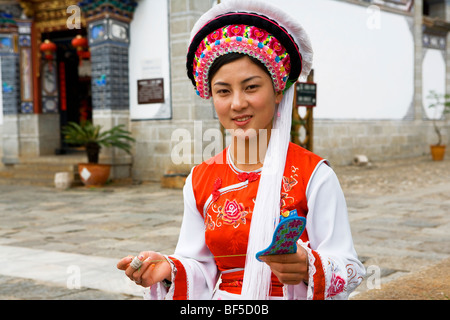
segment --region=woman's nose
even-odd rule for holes
[[[245,109],[248,105],[246,98],[244,93],[237,91],[235,91],[233,95],[232,106],[230,107],[234,110],[240,110]]]

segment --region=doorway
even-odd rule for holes
[[[42,41],[48,39],[57,45],[56,57],[56,63],[58,79],[59,107],[58,109],[60,117],[60,126],[61,130],[70,122],[81,124],[86,121],[92,121],[92,106],[91,83],[91,71],[90,60],[82,59],[78,56],[76,48],[72,46],[71,41],[79,34],[85,37],[87,32],[84,28],[79,30],[68,30],[51,32],[42,34]],[[63,135],[60,130],[61,139],[61,148],[56,150],[56,154],[61,154],[72,153],[80,151],[79,146],[68,145],[64,142]]]

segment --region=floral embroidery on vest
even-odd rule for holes
[[[247,222],[245,217],[249,214],[249,210],[246,210],[242,204],[237,202],[235,199],[231,201],[226,199],[224,205],[219,205],[215,204],[211,206],[212,211],[216,213],[216,219],[214,220],[208,212],[205,219],[205,224],[206,228],[213,231],[216,227],[220,227],[224,224],[231,225],[235,228],[240,227],[238,226]]]
[[[282,190],[280,200],[280,205],[282,215],[285,207],[291,204],[295,203],[295,199],[289,195],[289,192],[299,183],[296,179],[298,176],[295,172],[299,169],[291,165],[291,176],[289,177],[283,176],[282,183]]]
[[[236,200],[230,201],[226,199],[225,203],[222,207],[218,207],[220,212],[217,216],[217,218],[223,220],[225,224],[229,224],[234,226],[235,229],[241,224],[239,223],[245,224],[246,222],[245,216],[248,214],[243,205],[237,202]]]
[[[292,188],[299,182],[292,176],[288,178],[284,176],[283,177],[283,187],[284,191],[288,192],[292,190]]]

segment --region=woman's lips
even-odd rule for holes
[[[233,118],[234,123],[239,126],[244,126],[249,123],[252,118],[252,116],[248,115],[243,115],[245,116],[241,116]]]

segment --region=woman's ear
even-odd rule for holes
[[[278,91],[277,93],[276,91],[276,95],[275,99],[276,98],[275,100],[276,104],[279,104],[281,101],[283,97],[283,93],[282,91]]]

